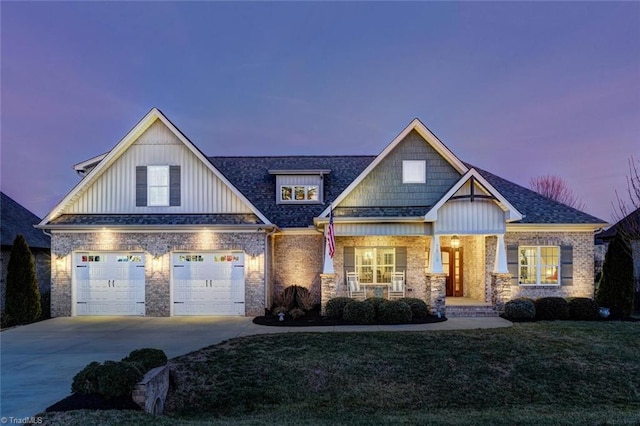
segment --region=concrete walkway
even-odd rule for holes
[[[509,327],[511,323],[500,318],[453,318],[441,323],[412,325],[348,326],[318,327],[269,327],[252,324],[252,318],[242,317],[179,317],[163,318],[141,317],[61,317],[0,332],[0,417],[19,418],[31,416],[69,395],[73,376],[87,364],[93,361],[119,360],[135,349],[149,347],[163,349],[170,359],[232,338],[269,333],[309,332],[424,331]]]

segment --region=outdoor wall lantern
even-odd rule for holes
[[[460,241],[458,236],[456,235],[454,235],[451,239],[451,247],[454,248],[459,248],[460,246]]]

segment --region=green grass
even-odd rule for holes
[[[114,412],[104,413],[76,412],[47,415],[47,424],[189,424],[348,424],[532,424],[640,424],[640,323],[540,322],[517,324],[508,329],[412,333],[296,333],[257,336],[233,340],[171,360],[173,384],[166,405],[169,417],[157,418],[139,413]]]

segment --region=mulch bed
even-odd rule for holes
[[[83,409],[96,410],[133,410],[142,411],[142,408],[133,401],[130,396],[108,399],[98,394],[82,394],[74,393],[52,405],[45,410],[47,412],[58,412]]]
[[[267,315],[253,318],[253,323],[260,325],[282,327],[301,327],[330,326],[359,325],[353,322],[341,319],[334,319],[321,316],[313,311],[304,316],[295,320],[288,316],[285,316],[284,321],[280,321],[277,315]],[[446,321],[446,317],[439,318],[435,316],[426,316],[428,317],[412,319],[413,320],[407,324],[419,324],[434,323]],[[368,325],[391,325],[388,323],[380,322],[376,322]]]

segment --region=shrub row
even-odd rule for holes
[[[429,316],[428,307],[424,301],[414,298],[403,298],[393,301],[374,297],[361,301],[345,297],[339,297],[328,300],[326,307],[326,315],[330,318],[347,320],[357,324],[387,323],[391,324],[408,323],[415,319],[422,319]]]
[[[599,307],[597,303],[591,299],[580,297],[566,299],[559,297],[545,297],[535,300],[523,297],[512,300],[506,303],[504,315],[507,319],[519,321],[548,320],[597,320],[599,317]]]
[[[158,349],[145,348],[132,351],[128,356],[119,361],[91,362],[75,375],[72,382],[71,392],[82,394],[99,394],[109,399],[130,395],[136,383],[140,381],[146,372],[152,369],[167,364],[167,358],[164,352]]]

